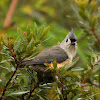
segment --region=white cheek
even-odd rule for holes
[[[69,38],[67,43],[68,45],[72,43],[71,42]]]

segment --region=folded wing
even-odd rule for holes
[[[44,64],[45,62],[50,63],[52,62],[54,57],[56,58],[58,64],[59,63],[64,62],[67,58],[68,60],[68,55],[66,53],[59,45],[56,45],[45,49],[36,56],[34,60],[28,61],[29,60],[25,61],[24,62],[23,60],[22,65],[27,65],[40,64]]]

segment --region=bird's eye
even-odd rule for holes
[[[65,41],[68,42],[68,39]]]

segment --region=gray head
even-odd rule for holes
[[[77,41],[77,37],[76,37],[74,32],[72,28],[71,32],[69,32],[67,36],[65,38],[61,43],[61,45],[64,44],[71,43],[69,44],[74,46]]]
[[[70,39],[71,40],[72,39],[76,41],[77,41],[77,37],[76,37],[74,32],[72,28],[71,32],[69,32],[65,39]]]
[[[66,35],[65,39],[58,45],[66,51],[66,52],[70,51],[71,53],[75,51],[76,53],[77,45],[77,37],[76,37],[74,32],[72,28],[71,32],[69,32],[67,36]]]

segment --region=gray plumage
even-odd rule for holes
[[[54,45],[56,46],[49,47],[45,49],[36,56],[34,60],[29,61],[27,60],[22,62],[21,65],[32,65],[32,67],[37,73],[38,81],[41,82],[45,83],[50,82],[54,80],[54,78],[50,69],[48,69],[49,67],[44,65],[45,62],[49,63],[53,62],[53,58],[55,57],[57,62],[57,66],[58,68],[64,66],[66,63],[66,67],[71,64],[71,63],[73,59],[76,54],[77,48],[77,38],[74,33],[72,28],[72,31],[68,33],[68,34],[65,38],[59,45]],[[51,65],[52,67],[52,64]]]
[[[45,49],[36,56],[34,60],[29,61],[27,60],[22,62],[21,65],[40,65],[38,66],[43,65],[45,64],[43,63],[47,63],[45,62],[49,63],[53,62],[53,59],[55,56],[57,63],[64,63],[62,62],[67,61],[68,58],[69,60],[69,65],[72,61],[72,60],[76,53],[77,47],[77,38],[74,33],[72,28],[72,31],[68,33],[68,35],[66,37],[59,45],[54,45],[56,46],[49,47]]]
[[[40,64],[44,64],[45,62],[49,63],[53,62],[53,58],[55,57],[57,61],[57,63],[60,63],[66,60],[67,58],[68,60],[68,55],[66,53],[59,45],[54,45],[56,46],[49,47],[45,49],[41,52],[40,53],[40,54],[36,56],[34,60],[29,61],[25,61],[21,64],[23,65],[27,65]]]

